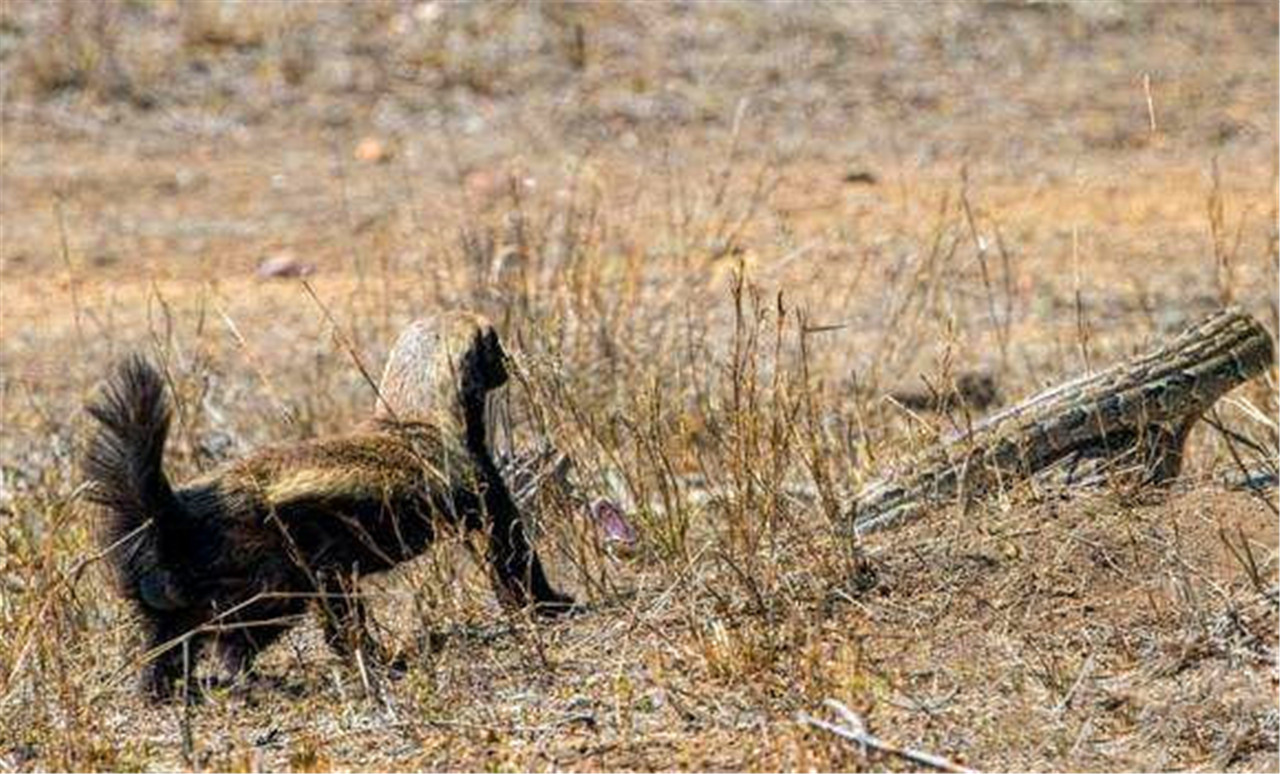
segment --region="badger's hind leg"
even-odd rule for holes
[[[258,654],[269,647],[287,631],[290,626],[282,624],[274,625],[246,626],[220,635],[217,641],[217,651],[223,669],[227,677],[233,684],[242,682],[251,675],[254,661]]]
[[[299,622],[307,610],[307,602],[303,597],[284,594],[275,595],[260,593],[248,602],[227,605],[228,612],[217,617],[214,644],[222,669],[222,675],[230,685],[243,685],[253,672],[254,663],[258,655],[276,642],[282,635]],[[234,601],[248,594],[242,590],[227,596]]]
[[[177,697],[185,697],[185,701],[194,701],[196,697],[194,675],[199,656],[205,643],[206,635],[194,631],[197,625],[183,616],[152,614],[147,639],[147,653],[150,659],[143,668],[140,683],[140,690],[144,697],[154,703],[162,703]]]
[[[317,606],[321,617],[326,642],[335,653],[360,668],[362,659],[364,667],[383,667],[396,671],[403,671],[404,665],[397,660],[381,645],[368,629],[368,616],[365,604],[358,594],[354,577],[347,575],[338,576],[330,574],[321,578],[322,590]]]

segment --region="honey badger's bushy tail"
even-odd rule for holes
[[[181,590],[172,572],[166,569],[163,559],[174,555],[165,545],[172,542],[174,523],[182,508],[164,472],[161,461],[171,418],[161,375],[142,357],[135,355],[120,361],[96,400],[85,408],[99,425],[89,443],[82,469],[90,484],[86,496],[106,513],[101,538],[126,596],[150,609],[167,610],[184,606]]]

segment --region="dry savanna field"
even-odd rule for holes
[[[919,766],[800,723],[800,713],[835,720],[824,700],[843,702],[882,740],[982,770],[1278,770],[1277,370],[1234,391],[1193,431],[1181,477],[1160,489],[1105,475],[1067,489],[1032,480],[973,507],[945,506],[866,538],[859,563],[841,523],[848,497],[935,440],[1047,386],[1149,350],[1215,309],[1235,303],[1277,332],[1277,9],[1275,4],[581,4],[2,0],[0,33],[0,770],[901,769]],[[361,673],[328,651],[313,620],[296,627],[238,684],[211,683],[195,703],[151,706],[135,690],[143,656],[136,621],[110,587],[78,466],[90,424],[82,408],[117,357],[137,350],[163,366],[177,406],[165,466],[180,482],[260,447],[342,432],[371,415],[376,375],[398,330],[413,318],[456,307],[478,310],[496,322],[516,362],[497,443],[514,452],[550,444],[570,457],[578,490],[619,503],[639,536],[631,551],[609,546],[585,509],[548,498],[536,514],[537,543],[555,581],[585,603],[581,615],[545,623],[500,608],[466,539],[445,538],[419,559],[363,583],[380,638],[405,656],[405,674]],[[976,373],[997,389],[991,406],[935,411],[906,404]]]

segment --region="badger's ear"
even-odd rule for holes
[[[487,367],[494,368],[501,366],[505,354],[496,331],[491,327],[486,326],[481,332],[479,341],[480,349]]]
[[[490,388],[497,388],[506,383],[508,376],[505,360],[505,354],[495,329],[487,326],[483,334],[483,358],[485,370]]]
[[[500,356],[504,354],[503,349],[496,331],[493,327],[488,327],[484,333],[484,340],[487,350],[496,356]]]

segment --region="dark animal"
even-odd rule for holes
[[[456,353],[437,346],[417,365],[427,372],[415,387],[453,391],[419,401],[425,405],[454,406],[461,415],[461,434],[416,415],[400,419],[387,411],[350,434],[262,450],[175,490],[163,471],[162,458],[170,415],[160,375],[137,355],[122,362],[88,411],[100,424],[84,459],[89,499],[105,512],[103,535],[123,595],[134,604],[146,631],[148,652],[157,654],[144,669],[142,690],[155,701],[169,698],[204,646],[214,645],[227,668],[237,674],[251,666],[253,657],[296,623],[313,601],[321,610],[327,642],[341,655],[385,658],[364,628],[364,611],[355,593],[358,577],[384,571],[423,552],[445,524],[488,532],[487,558],[499,599],[508,606],[529,606],[547,617],[569,611],[574,601],[551,587],[538,558],[530,546],[518,512],[485,441],[485,396],[506,381],[505,356],[495,331],[477,317],[440,317],[451,338],[465,343]]]
[[[893,399],[906,408],[914,410],[948,413],[962,407],[975,411],[982,412],[1001,402],[1002,397],[995,377],[989,373],[975,372],[968,372],[957,375],[952,385],[936,391],[931,384],[928,392],[906,391],[892,393]]]

